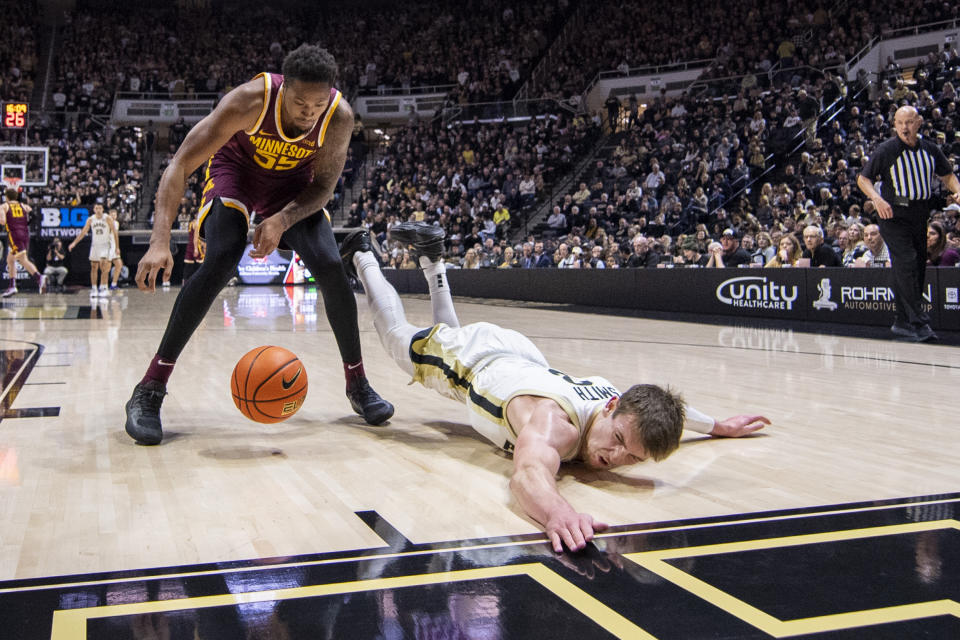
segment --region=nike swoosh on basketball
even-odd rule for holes
[[[296,373],[289,381],[283,378],[281,380],[282,388],[286,390],[290,388],[294,384],[298,378],[302,370],[301,367]]]

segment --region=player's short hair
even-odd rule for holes
[[[338,71],[338,66],[333,56],[324,48],[315,45],[303,44],[287,55],[283,62],[281,71],[285,79],[298,80],[305,82],[333,85],[336,79]]]
[[[683,399],[679,394],[655,385],[643,384],[633,386],[620,396],[619,403],[612,417],[623,414],[633,417],[640,440],[649,457],[656,461],[663,460],[679,447],[685,416]]]
[[[7,200],[14,200],[12,201],[18,200],[19,196],[19,191],[14,188],[7,188],[5,191],[5,196]]]

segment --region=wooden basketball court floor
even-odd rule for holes
[[[383,428],[368,427],[349,410],[335,344],[314,290],[259,287],[226,289],[178,362],[163,409],[166,439],[159,447],[136,446],[123,431],[123,405],[156,349],[177,290],[149,294],[127,290],[93,306],[84,293],[9,298],[0,309],[0,374],[0,638],[355,638],[480,639],[581,638],[960,637],[960,440],[957,436],[960,351],[950,346],[909,344],[776,329],[647,320],[483,301],[458,301],[461,322],[488,320],[528,334],[557,368],[575,375],[600,374],[624,388],[639,380],[672,385],[695,407],[720,417],[756,411],[774,423],[757,437],[718,441],[691,433],[671,459],[611,472],[564,468],[558,485],[574,506],[614,526],[583,553],[556,555],[508,492],[511,461],[465,427],[464,408],[409,382],[382,351],[360,295],[362,338],[367,372],[376,390],[396,404],[396,416]],[[234,408],[228,388],[232,367],[245,351],[265,343],[285,346],[301,356],[310,377],[307,403],[289,422],[270,426],[251,423]],[[429,302],[421,297],[404,298],[412,322],[429,325]]]

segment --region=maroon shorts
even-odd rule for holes
[[[29,229],[17,226],[11,227],[8,223],[7,227],[8,239],[8,243],[11,252],[15,254],[28,249],[29,241]]]
[[[272,216],[298,196],[312,182],[312,171],[309,167],[301,171],[294,171],[276,176],[244,168],[215,157],[208,168],[208,179],[205,183],[199,218],[200,238],[204,237],[204,223],[206,215],[215,200],[219,197],[225,206],[235,209],[244,216],[249,224],[251,215],[255,214],[260,219]]]

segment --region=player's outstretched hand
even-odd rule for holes
[[[722,421],[717,421],[710,435],[717,437],[739,437],[753,433],[761,429],[770,424],[770,420],[764,416],[756,415],[738,415],[726,419]]]
[[[578,551],[584,548],[586,544],[593,539],[595,532],[602,532],[608,528],[608,524],[596,521],[589,515],[571,511],[554,515],[546,524],[546,532],[551,542],[553,550],[558,553],[562,552],[564,546],[573,551]]]
[[[276,250],[280,243],[281,237],[285,230],[279,215],[274,215],[260,222],[255,229],[253,240],[253,250],[249,253],[249,257],[257,259],[264,258]]]
[[[147,252],[139,262],[135,278],[138,288],[143,291],[155,291],[157,277],[161,270],[166,274],[172,273],[173,265],[173,258],[168,244],[164,245],[151,245]]]

